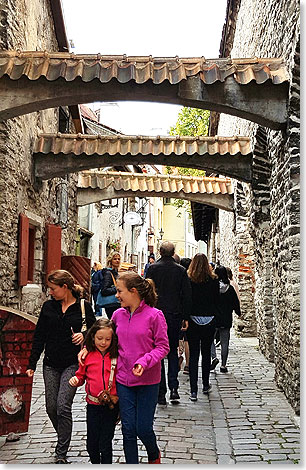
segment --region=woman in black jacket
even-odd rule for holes
[[[41,354],[44,349],[43,374],[45,386],[46,404],[47,413],[58,436],[57,444],[55,449],[56,463],[68,463],[66,456],[71,439],[72,425],[72,415],[71,410],[76,388],[69,385],[69,380],[75,373],[78,368],[78,354],[85,335],[81,330],[90,328],[95,321],[95,317],[90,303],[85,301],[85,321],[83,320],[79,294],[80,286],[75,285],[74,277],[67,271],[63,270],[56,270],[48,275],[48,285],[52,299],[44,302],[36,326],[28,368],[26,372],[28,377],[32,377]]]
[[[108,296],[117,294],[116,284],[116,280],[119,274],[118,272],[121,262],[121,256],[119,252],[114,252],[109,255],[107,262],[107,268],[103,270],[103,287],[101,291],[102,296]],[[105,308],[105,311],[108,318],[111,319],[113,312],[120,307],[120,303],[116,299],[114,303]]]
[[[219,294],[219,286],[217,278],[210,269],[207,258],[204,254],[200,253],[194,256],[189,267],[187,272],[191,282],[192,292],[192,303],[191,314],[188,323],[187,335],[190,353],[189,365],[190,387],[191,394],[190,401],[197,401],[198,381],[198,366],[200,350],[202,357],[202,371],[203,393],[208,394],[211,389],[209,378],[211,359],[211,355],[210,351],[214,336],[216,324],[215,316],[217,311],[217,306]]]
[[[217,266],[215,269],[215,273],[218,277],[219,281],[219,290],[220,292],[218,304],[218,308],[219,314],[217,318],[217,325],[216,325],[220,335],[221,353],[221,363],[220,372],[224,373],[228,372],[226,365],[228,357],[230,334],[230,330],[233,320],[232,315],[233,309],[238,316],[241,316],[240,303],[236,292],[234,288],[230,283],[226,268],[223,266]],[[216,357],[216,352],[214,344],[212,346],[211,356],[213,361]]]

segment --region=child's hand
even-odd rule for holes
[[[81,366],[84,366],[84,362],[86,357],[88,353],[87,349],[84,346],[78,354],[78,361]]]
[[[75,376],[74,376],[69,380],[69,384],[72,386],[77,386],[79,382],[79,379]]]
[[[132,370],[134,375],[137,376],[141,376],[143,374],[144,370],[143,366],[142,366],[139,364],[135,364]]]

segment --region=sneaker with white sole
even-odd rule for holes
[[[211,391],[212,387],[212,385],[210,384],[206,386],[203,386],[203,394],[207,394]]]
[[[197,393],[195,392],[191,392],[190,396],[189,397],[190,400],[195,402],[196,400],[197,402]]]
[[[219,362],[219,360],[216,356],[212,361],[210,367],[211,372],[213,370],[214,370]]]

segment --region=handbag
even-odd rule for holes
[[[96,403],[100,405],[107,405],[110,409],[114,409],[114,405],[116,405],[119,399],[117,395],[111,395],[110,392],[112,387],[114,375],[115,368],[116,368],[117,361],[116,357],[111,360],[111,370],[110,374],[108,387],[106,390],[102,390],[97,397],[94,397],[89,394],[87,394],[88,398]]]
[[[116,297],[115,294],[112,294],[107,296],[103,296],[100,289],[100,291],[98,293],[96,304],[97,306],[102,308],[109,307],[115,305],[120,305],[120,303]],[[114,286],[116,286],[116,282],[114,277],[112,273],[111,274],[111,275],[113,279]]]

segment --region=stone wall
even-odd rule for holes
[[[261,128],[257,125],[238,118],[221,115],[218,135],[244,135],[253,137],[254,147],[253,180],[252,185],[243,184],[247,197],[242,199],[242,203],[246,205],[245,231],[238,232],[239,209],[240,199],[238,194],[237,200],[235,256],[239,256],[240,247],[246,245],[240,235],[246,240],[253,240],[254,248],[254,259],[255,290],[254,297],[260,349],[268,359],[275,362],[275,375],[278,385],[282,388],[293,407],[299,414],[299,242],[299,65],[299,2],[295,0],[252,0],[242,0],[236,22],[236,30],[231,53],[231,57],[285,57],[290,75],[289,108],[288,128],[283,132]],[[226,253],[229,248],[230,239],[223,237],[220,251]],[[220,226],[226,224],[226,216],[220,212]]]
[[[35,181],[32,152],[36,137],[39,132],[58,132],[58,109],[49,109],[22,116],[0,123],[0,202],[2,209],[2,216],[0,220],[0,230],[2,234],[0,242],[0,304],[31,313],[37,314],[45,297],[44,276],[45,223],[59,223],[60,218],[59,195],[65,185],[69,203],[67,223],[63,225],[62,238],[62,251],[67,254],[73,254],[76,232],[76,175],[71,175],[66,179],[55,179],[40,183]],[[49,0],[32,0],[28,2],[21,0],[0,0],[0,49],[41,50],[57,51],[58,47]],[[19,288],[17,276],[18,244],[18,222],[20,213],[26,213],[36,228],[34,280],[34,285]]]

